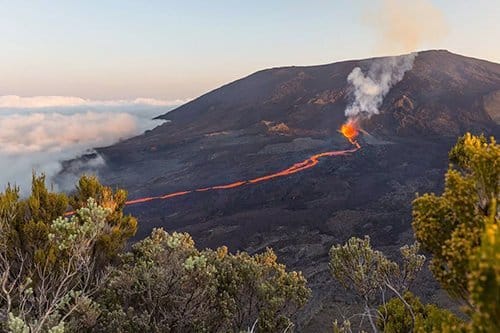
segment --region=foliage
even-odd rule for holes
[[[0,249],[0,321],[7,325],[2,328],[14,332],[63,332],[67,323],[72,323],[73,315],[83,300],[88,299],[98,286],[100,274],[96,271],[94,251],[97,240],[104,231],[109,210],[97,205],[93,199],[89,199],[85,208],[78,209],[71,218],[58,217],[47,225],[47,237],[48,241],[46,247],[37,249],[51,252],[49,256],[32,256],[30,252],[18,247],[14,249],[4,246]],[[12,222],[3,216],[0,220],[2,230],[8,229]],[[0,237],[1,243],[5,244],[9,243],[9,233],[1,233]],[[51,256],[58,259],[54,262],[51,260]]]
[[[386,279],[390,276],[396,273],[398,268],[397,264],[387,259],[383,253],[373,250],[370,244],[370,238],[367,235],[363,240],[355,237],[349,239],[345,245],[341,245],[333,246],[330,251],[330,269],[332,274],[344,287],[353,289],[358,296],[363,300],[368,303],[373,300],[379,292],[379,288],[384,286]]]
[[[192,331],[201,327],[203,322],[210,320],[212,304],[206,303],[207,293],[211,293],[210,278],[213,269],[207,266],[203,259],[194,259],[201,257],[195,248],[194,243],[189,235],[176,233],[168,234],[162,230],[156,228],[149,237],[133,246],[132,252],[123,255],[118,266],[111,268],[110,277],[107,282],[104,291],[99,300],[103,305],[105,309],[103,316],[99,322],[98,330],[106,332],[113,329],[129,332],[133,332],[141,330],[149,332],[168,331]]]
[[[410,246],[406,245],[400,248],[400,252],[403,260],[401,266],[390,260],[381,252],[372,249],[369,236],[365,236],[364,239],[353,237],[344,245],[333,246],[330,251],[330,267],[332,275],[346,288],[351,288],[364,300],[369,301],[373,299],[379,291],[380,288],[391,287],[389,288],[403,291],[408,289],[411,282],[415,279],[416,275],[421,269],[425,261],[425,256],[418,254],[420,244],[416,243]]]
[[[451,164],[445,178],[445,189],[443,195],[426,194],[417,198],[413,205],[413,225],[417,239],[421,242],[424,248],[432,254],[431,269],[434,275],[440,283],[450,294],[463,300],[468,306],[467,312],[473,319],[467,324],[466,329],[479,332],[500,332],[500,286],[499,234],[498,227],[498,205],[500,170],[500,148],[492,137],[488,142],[484,136],[477,137],[467,133],[450,152]]]
[[[419,244],[417,243],[411,246],[404,246],[400,248],[402,259],[402,266],[388,259],[382,252],[374,250],[371,246],[369,237],[366,235],[364,239],[353,237],[344,245],[333,246],[330,251],[330,267],[332,275],[346,288],[351,289],[363,302],[365,310],[364,315],[368,317],[374,331],[376,331],[373,317],[376,317],[373,305],[377,304],[381,298],[385,300],[385,295],[387,288],[404,302],[402,295],[409,287],[411,282],[415,279],[416,275],[421,269],[425,261],[425,257],[418,254]],[[347,322],[349,328],[337,326],[335,326],[339,331],[351,329]]]
[[[404,301],[399,298],[395,297],[390,300],[385,304],[380,305],[378,310],[380,315],[377,320],[377,325],[380,330],[387,333],[412,332],[426,333],[429,332],[442,332],[448,330],[456,331],[459,327],[461,322],[454,314],[447,310],[441,309],[432,304],[422,304],[419,299],[410,292],[406,292],[403,297]]]
[[[277,263],[277,257],[271,249],[267,249],[265,252],[251,256],[245,252],[239,252],[233,255],[227,253],[227,248],[223,247],[211,252],[209,256],[216,269],[217,294],[225,297],[217,297],[217,306],[225,313],[230,314],[228,318],[233,329],[252,324],[252,318],[258,317],[258,328],[260,332],[271,332],[288,328],[291,324],[289,316],[306,303],[310,295],[310,291],[306,284],[306,280],[300,272],[287,272],[285,265]]]
[[[417,198],[413,204],[413,225],[416,237],[421,242],[424,249],[432,253],[431,269],[434,275],[441,284],[450,294],[467,302],[470,302],[470,291],[468,285],[468,275],[471,265],[471,259],[481,243],[481,239],[485,226],[485,219],[494,213],[497,221],[497,215],[495,202],[498,198],[499,190],[500,162],[500,148],[492,138],[488,144],[484,137],[476,137],[467,133],[450,152],[450,160],[456,164],[451,165],[445,177],[445,192],[440,196],[433,194],[426,194]]]
[[[135,234],[137,227],[137,221],[132,217],[123,215],[123,209],[126,198],[126,192],[122,190],[114,192],[108,187],[101,185],[95,177],[89,177],[85,176],[81,178],[75,195],[70,199],[63,193],[52,192],[47,189],[44,175],[39,176],[33,175],[32,184],[32,190],[30,196],[24,199],[20,198],[18,188],[9,185],[0,196],[0,218],[4,222],[1,231],[4,236],[1,245],[9,249],[5,254],[14,260],[17,256],[16,251],[21,251],[25,255],[40,263],[51,265],[56,269],[62,259],[55,256],[56,250],[49,238],[50,224],[59,217],[64,215],[68,208],[69,202],[75,210],[86,207],[89,198],[97,197],[97,204],[107,209],[109,213],[106,218],[106,224],[97,242],[95,251],[99,256],[99,267],[104,267],[124,246],[129,238]]]
[[[229,254],[225,247],[214,250],[197,251],[189,234],[169,233],[156,228],[149,237],[134,245],[132,252],[122,256],[120,264],[111,270],[110,277],[100,299],[105,309],[98,328],[101,332],[116,329],[123,331],[170,331],[174,332],[197,331],[215,332],[220,331],[235,331],[252,325],[257,317],[257,327],[259,332],[272,332],[286,328],[290,323],[289,316],[305,303],[309,296],[309,290],[306,286],[306,281],[299,272],[285,272],[285,266],[277,263],[275,254],[270,250],[254,256],[245,253]]]
[[[469,324],[473,331],[482,332],[500,332],[500,232],[497,219],[494,214],[495,210],[492,210],[490,217],[485,219],[485,230],[482,236],[481,244],[475,253],[471,260],[471,266],[468,281],[468,285],[471,296],[471,301],[474,305],[476,310],[472,313],[472,322]]]
[[[127,191],[120,189],[114,191],[109,187],[102,185],[95,176],[82,176],[76,187],[76,193],[70,198],[69,202],[74,209],[85,207],[88,198],[94,198],[98,204],[110,210],[110,214],[107,217],[107,231],[99,238],[97,252],[100,253],[100,260],[104,263],[108,260],[113,258],[122,251],[124,246],[129,238],[135,235],[137,228],[137,220],[130,215],[125,215],[123,212],[127,197]]]
[[[8,185],[4,193],[0,193],[0,219],[2,219],[2,238],[3,246],[8,247],[7,255],[12,256],[17,256],[12,249],[17,249],[41,262],[48,260],[53,263],[56,258],[52,256],[50,251],[44,251],[47,249],[49,228],[50,223],[59,216],[63,215],[68,206],[68,200],[65,195],[51,192],[45,187],[45,176],[39,176],[33,175],[31,195],[28,198],[21,200],[19,194],[19,189]]]
[[[122,210],[125,199],[125,192],[119,190],[115,193],[103,186],[93,177],[82,177],[74,198],[70,200],[65,194],[51,191],[45,186],[45,175],[38,176],[33,175],[31,194],[26,198],[20,197],[18,188],[10,185],[0,195],[0,278],[2,283],[0,302],[0,320],[12,330],[36,332],[50,330],[55,331],[68,329],[71,320],[84,308],[95,307],[90,295],[98,286],[105,266],[124,245],[129,237],[135,233],[136,225],[135,219],[123,216]],[[76,210],[67,217],[63,217],[71,200]],[[101,200],[98,204],[89,194],[95,194]],[[79,317],[89,320],[90,314]],[[91,184],[94,192],[87,191]],[[114,252],[101,249],[113,248]],[[63,325],[64,321],[68,321],[68,325]]]

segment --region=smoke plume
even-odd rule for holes
[[[417,53],[413,53],[405,55],[381,58],[372,61],[368,70],[365,75],[360,67],[353,68],[347,79],[351,87],[353,100],[348,106],[345,111],[345,115],[351,120],[357,121],[357,120],[370,118],[372,115],[379,114],[379,108],[382,104],[384,98],[391,88],[394,85],[403,79],[405,72],[411,69]]]
[[[428,0],[415,0],[411,1],[393,0],[383,0],[379,8],[371,8],[365,14],[365,21],[377,35],[376,45],[377,51],[387,53],[406,53],[415,51],[420,47],[432,48],[446,36],[448,32],[448,27],[443,14],[441,10]]]

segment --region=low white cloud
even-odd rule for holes
[[[110,145],[124,139],[137,135],[162,123],[162,120],[153,120],[154,117],[172,110],[175,106],[181,104],[185,101],[168,101],[146,98],[140,98],[128,101],[122,100],[98,101],[87,100],[76,97],[46,96],[29,97],[9,96],[0,96],[0,188],[9,183],[19,185],[24,195],[29,191],[32,171],[45,173],[50,181],[62,170],[61,162],[84,154],[93,152],[93,148]],[[78,165],[78,170],[96,172],[105,161],[98,157]]]
[[[14,95],[5,95],[0,97],[0,108],[46,108],[53,107],[100,106],[142,106],[173,106],[180,105],[188,101],[179,99],[175,100],[166,100],[150,98],[138,98],[131,100],[98,100],[84,99],[79,97],[67,96],[41,96],[25,97]]]
[[[112,144],[118,140],[140,132],[148,127],[143,124],[139,124],[137,117],[127,113],[98,112],[90,111],[76,114],[46,113],[17,114],[5,116],[0,116],[0,154],[22,155],[41,152],[48,153],[61,152],[68,149],[83,149],[95,146]]]

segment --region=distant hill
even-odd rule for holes
[[[447,152],[458,136],[467,131],[498,135],[500,115],[500,64],[469,58],[439,50],[420,52],[413,67],[385,98],[379,114],[361,124],[368,133],[361,136],[362,149],[349,156],[325,158],[314,168],[288,177],[229,190],[194,194],[168,200],[132,206],[128,210],[140,218],[138,238],[142,238],[154,227],[189,231],[201,246],[229,245],[231,250],[243,249],[254,253],[271,246],[290,268],[303,270],[313,287],[314,299],[298,320],[300,331],[323,331],[328,328],[338,308],[352,301],[328,274],[327,253],[332,244],[343,242],[352,235],[370,235],[375,246],[393,254],[402,244],[411,242],[411,202],[416,192],[440,191],[447,162]],[[316,66],[275,68],[260,71],[210,92],[160,117],[170,121],[140,136],[98,150],[107,164],[100,172],[103,182],[127,188],[131,198],[196,188],[251,178],[282,169],[317,152],[347,148],[351,145],[336,131],[345,120],[344,110],[351,96],[346,78],[354,67],[368,68],[374,58]],[[447,304],[447,300],[426,271],[416,291],[425,299]]]

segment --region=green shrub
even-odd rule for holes
[[[388,333],[411,332],[426,333],[443,332],[447,330],[455,331],[460,327],[461,321],[454,314],[447,310],[442,309],[432,304],[422,304],[419,299],[410,292],[406,292],[403,296],[405,303],[400,299],[396,297],[391,299],[385,304],[380,305],[378,309],[380,315],[377,320],[377,327],[382,331]]]
[[[246,253],[229,254],[224,246],[216,250],[197,250],[191,237],[184,233],[167,233],[161,229],[155,229],[150,236],[134,245],[132,252],[123,255],[119,264],[111,269],[110,277],[100,297],[100,301],[105,310],[99,324],[99,330],[104,332],[118,327],[121,331],[135,331],[139,330],[179,332],[194,331],[201,332],[236,331],[251,326],[257,318],[258,332],[273,332],[285,329],[290,323],[290,316],[307,301],[310,293],[303,276],[296,272],[286,272],[285,266],[277,263],[277,258],[271,250],[251,257]]]

